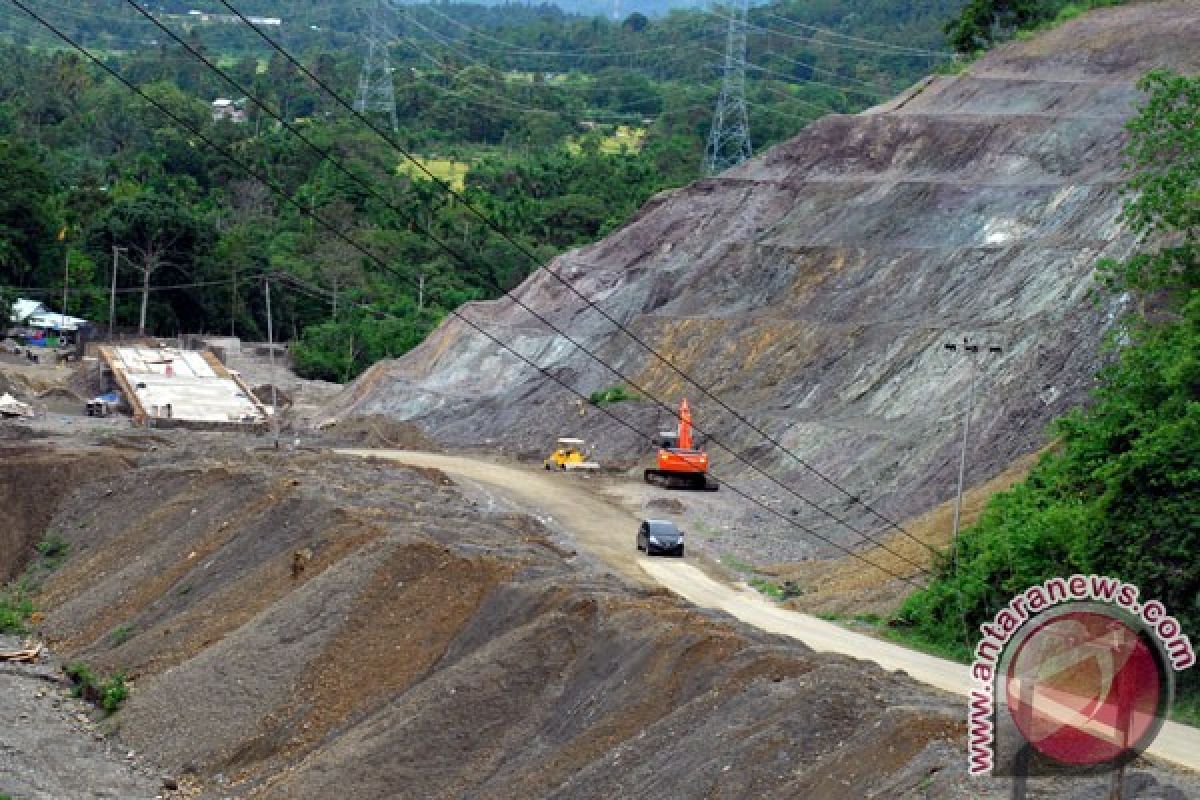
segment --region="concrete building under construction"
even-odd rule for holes
[[[99,347],[99,353],[113,384],[123,393],[129,404],[134,423],[157,428],[177,427],[198,430],[266,430],[270,416],[270,410],[257,399],[238,373],[227,370],[212,353],[170,348],[136,347]]]

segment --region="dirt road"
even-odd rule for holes
[[[635,515],[562,475],[464,457],[396,450],[338,450],[342,454],[386,458],[414,466],[438,468],[453,478],[465,479],[496,488],[530,512],[567,531],[577,543],[617,573],[640,584],[653,583],[667,588],[698,606],[720,610],[763,630],[796,638],[817,651],[841,653],[878,664],[886,670],[901,670],[920,682],[964,697],[973,685],[966,666],[918,652],[837,626],[819,618],[779,608],[755,590],[723,584],[683,560],[647,558],[634,549]],[[1200,772],[1200,730],[1167,722],[1148,754],[1186,768]]]

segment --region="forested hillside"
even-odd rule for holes
[[[70,259],[69,312],[105,321],[113,247],[119,250],[117,326],[139,328],[142,287],[149,286],[147,332],[230,331],[249,338],[265,336],[264,276],[276,278],[275,330],[292,340],[305,374],[345,381],[377,359],[407,351],[448,311],[469,298],[496,296],[560,250],[594,240],[624,222],[652,194],[699,177],[723,58],[724,13],[674,12],[661,21],[634,14],[619,22],[573,16],[549,7],[422,6],[398,10],[386,20],[400,124],[390,145],[316,83],[352,102],[363,57],[361,14],[332,14],[335,3],[231,3],[247,13],[282,14],[285,24],[267,29],[283,53],[238,22],[201,23],[180,3],[153,14],[121,0],[106,0],[87,13],[60,3],[34,3],[37,12],[144,94],[123,85],[9,4],[0,17],[8,43],[0,53],[1,284],[8,293],[60,299]],[[941,47],[941,25],[962,3],[826,2],[814,4],[782,3],[756,8],[751,16],[748,88],[752,140],[758,150],[785,138],[826,112],[850,112],[875,104],[948,59]],[[477,216],[428,180],[425,170],[445,179],[510,235],[512,243],[492,234]],[[234,101],[238,119],[214,119],[210,103],[221,96]],[[275,191],[248,174],[244,164],[267,173]],[[239,157],[242,167],[204,143],[206,138]]]
[[[1082,573],[1107,574],[1139,586],[1144,602],[1154,598],[1164,603],[1194,640],[1200,633],[1200,417],[1200,175],[1200,79],[1156,71],[1141,83],[1151,97],[1139,116],[1129,124],[1132,140],[1127,152],[1133,171],[1125,217],[1132,228],[1146,238],[1145,249],[1124,263],[1101,263],[1101,275],[1110,290],[1130,293],[1135,309],[1113,334],[1114,363],[1100,374],[1093,405],[1062,418],[1053,428],[1059,443],[1040,460],[1027,480],[991,499],[978,525],[966,531],[931,586],[909,598],[896,620],[925,642],[964,653],[963,628],[974,631],[1017,593],[1050,577]],[[1200,717],[1200,674],[1193,669],[1180,674],[1185,713]]]

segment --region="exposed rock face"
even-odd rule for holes
[[[1004,352],[980,355],[968,482],[982,482],[1013,458],[1043,445],[1048,422],[1084,400],[1103,356],[1101,341],[1122,307],[1119,297],[1093,297],[1092,271],[1100,257],[1123,258],[1134,244],[1120,222],[1124,123],[1139,101],[1136,79],[1154,66],[1194,73],[1200,66],[1200,5],[1169,1],[1096,11],[1035,39],[999,48],[957,76],[936,78],[887,105],[859,115],[825,117],[792,140],[735,169],[652,200],[628,226],[593,246],[561,256],[547,269],[561,276],[683,371],[821,471],[898,519],[928,508],[953,493],[962,406],[972,370],[943,345],[966,336]],[[379,365],[346,391],[336,410],[414,419],[448,443],[497,444],[522,452],[569,432],[599,441],[601,458],[633,460],[649,445],[452,317],[421,346],[399,361]],[[514,293],[642,388],[672,407],[686,395],[701,427],[817,502],[870,529],[880,525],[793,460],[739,424],[710,397],[631,341],[543,270]],[[584,393],[623,381],[507,300],[465,306],[463,314]],[[762,480],[748,481],[746,469],[710,441],[716,472],[796,513],[797,520],[848,542],[858,538]],[[664,412],[645,402],[611,407],[648,435],[671,422]],[[807,550],[793,531],[777,534]]]

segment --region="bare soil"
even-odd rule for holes
[[[60,797],[110,797],[103,781],[87,782],[132,750],[136,764],[119,796],[137,798],[166,774],[197,795],[209,798],[489,798],[1006,797],[1004,781],[973,781],[964,775],[962,701],[849,657],[813,653],[800,644],[690,606],[665,590],[638,587],[571,535],[572,513],[625,518],[585,481],[572,482],[599,505],[555,504],[553,492],[513,503],[434,468],[410,469],[387,461],[339,456],[330,452],[279,451],[256,440],[220,435],[146,437],[135,433],[105,441],[128,465],[81,482],[60,498],[48,526],[70,542],[70,557],[43,585],[38,633],[61,657],[86,661],[99,673],[127,672],[133,693],[120,713],[78,733]],[[43,763],[30,753],[50,722],[9,730],[9,750],[27,775]],[[1138,768],[1155,785],[1193,786],[1175,773]],[[1072,785],[1051,782],[1036,788],[1033,797],[1061,797]],[[82,448],[77,436],[53,450],[69,461]],[[27,786],[0,771],[0,792]],[[0,691],[0,713],[12,699]],[[0,664],[4,678],[20,670]]]

